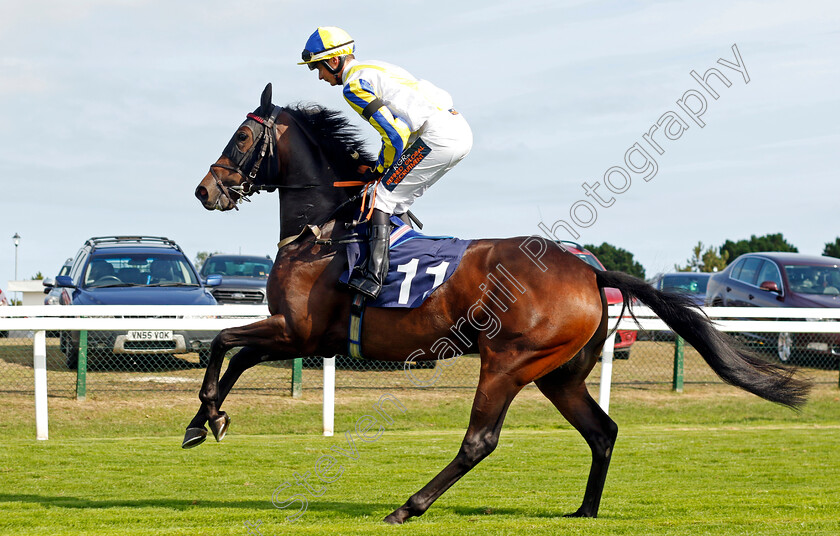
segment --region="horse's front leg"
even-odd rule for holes
[[[211,345],[210,357],[199,396],[202,406],[188,427],[182,447],[187,448],[200,444],[206,435],[203,422],[208,422],[216,440],[221,441],[225,434],[229,423],[229,417],[219,409],[222,401],[241,373],[261,360],[261,355],[270,354],[274,360],[287,359],[298,357],[291,343],[293,338],[287,333],[285,318],[281,315],[275,315],[267,319],[244,326],[222,330],[214,339]],[[228,374],[220,386],[219,377],[224,357],[231,348],[242,346],[249,349],[245,359]]]
[[[221,406],[228,394],[243,372],[262,362],[278,360],[283,358],[274,358],[257,348],[249,347],[244,347],[231,358],[227,369],[219,381],[219,392],[217,410]],[[183,448],[191,448],[203,443],[206,438],[207,432],[205,425],[208,421],[206,404],[202,403],[197,413],[188,426],[182,445]]]

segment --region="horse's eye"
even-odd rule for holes
[[[244,132],[238,132],[236,136],[237,141],[242,142],[246,141],[248,138],[247,134]]]

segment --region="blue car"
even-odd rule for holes
[[[216,301],[208,288],[221,283],[221,277],[210,277],[203,283],[192,264],[178,245],[168,238],[145,236],[105,236],[88,239],[74,258],[67,274],[56,276],[51,291],[59,305],[216,305]],[[209,357],[209,346],[216,332],[165,330],[129,330],[125,331],[90,331],[88,337],[88,361],[92,368],[97,368],[97,361],[107,356],[120,356],[135,364],[152,363],[151,359],[144,357],[198,352],[200,365],[205,365]],[[60,333],[60,345],[69,368],[77,368],[79,341],[79,331]]]

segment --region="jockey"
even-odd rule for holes
[[[451,95],[426,81],[418,79],[400,67],[378,61],[357,62],[354,55],[355,47],[353,39],[342,29],[335,27],[320,27],[309,37],[302,54],[302,63],[319,72],[319,78],[333,86],[342,85],[344,97],[351,107],[378,131],[382,139],[382,146],[377,161],[365,174],[368,181],[377,181],[373,193],[373,210],[369,226],[369,255],[364,272],[354,272],[348,283],[350,287],[371,298],[377,298],[388,271],[390,216],[394,214],[401,218],[415,200],[468,154],[472,146],[472,133],[466,121],[453,107]]]

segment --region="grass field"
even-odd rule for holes
[[[304,399],[235,393],[225,408],[234,419],[228,438],[187,451],[179,448],[183,428],[196,408],[195,396],[177,392],[92,395],[85,403],[65,398],[50,398],[50,441],[35,442],[32,396],[3,395],[7,416],[0,421],[0,534],[29,535],[428,534],[437,536],[450,534],[743,535],[840,534],[840,410],[840,391],[834,386],[821,384],[802,413],[786,410],[724,386],[687,386],[686,393],[677,396],[664,388],[616,388],[610,408],[621,429],[598,520],[561,518],[579,506],[589,465],[589,451],[580,437],[533,388],[527,388],[513,404],[497,450],[435,503],[427,514],[398,527],[384,525],[382,518],[404,502],[452,458],[462,438],[471,398],[466,392],[399,390],[392,392],[406,407],[373,443],[356,442],[357,459],[341,458],[341,475],[309,499],[306,511],[294,522],[284,521],[300,504],[281,511],[271,504],[272,491],[298,474],[314,471],[317,460],[335,445],[346,446],[345,431],[370,410],[382,392],[367,390],[338,392],[335,438],[320,437],[320,397],[316,391],[306,391]],[[290,487],[277,498],[293,495]]]

